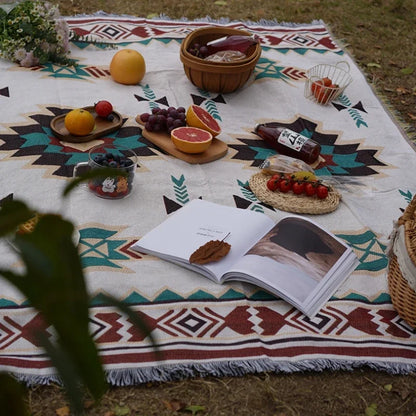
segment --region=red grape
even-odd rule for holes
[[[154,132],[161,132],[165,131],[170,133],[173,128],[186,126],[186,111],[184,107],[170,107],[167,109],[161,109],[157,107],[151,109],[151,113],[143,113],[140,115],[140,119],[145,125],[146,130]]]

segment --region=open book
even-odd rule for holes
[[[132,246],[134,250],[156,256],[193,270],[219,283],[235,280],[254,284],[290,303],[309,317],[313,317],[329,299],[340,285],[356,268],[358,260],[351,248],[335,236],[310,220],[302,217],[293,215],[285,217],[276,224],[272,219],[263,213],[221,205],[197,199],[185,205],[148,233]],[[189,258],[198,248],[211,240],[225,241],[231,245],[231,249],[226,256],[217,261],[202,265],[190,263]]]

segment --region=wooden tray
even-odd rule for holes
[[[92,113],[95,119],[95,125],[94,129],[90,134],[83,136],[79,136],[71,135],[65,127],[64,122],[66,114],[64,114],[54,117],[51,121],[50,126],[55,136],[64,141],[75,143],[80,143],[87,142],[102,136],[113,132],[119,129],[123,123],[122,115],[114,111],[111,114],[115,117],[111,121],[97,115],[94,109],[94,106],[84,107],[84,109]]]
[[[213,138],[212,143],[208,149],[205,152],[197,154],[189,154],[181,151],[176,148],[171,139],[169,133],[165,132],[159,133],[149,132],[143,127],[142,134],[145,138],[169,154],[177,158],[185,161],[191,164],[201,164],[211,162],[221,158],[227,153],[228,149],[227,144],[217,138]],[[140,119],[140,114],[136,118],[136,122],[143,126],[143,122]]]

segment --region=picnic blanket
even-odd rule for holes
[[[416,191],[416,155],[408,138],[368,84],[365,76],[322,22],[298,25],[294,24],[194,21],[178,21],[101,15],[66,18],[71,30],[82,36],[111,43],[116,49],[79,41],[71,43],[71,57],[78,62],[76,68],[48,64],[26,69],[0,60],[0,198],[10,193],[41,211],[61,213],[75,223],[80,235],[79,248],[91,297],[91,331],[97,343],[111,384],[126,385],[149,381],[178,379],[196,375],[228,376],[267,371],[286,372],[331,369],[353,369],[364,365],[394,373],[415,371],[416,345],[415,331],[399,317],[392,306],[387,285],[387,248],[393,225]],[[247,185],[251,176],[257,173],[262,162],[274,153],[252,130],[257,123],[273,121],[320,141],[323,161],[316,168],[316,174],[350,179],[339,189],[343,197],[338,208],[330,213],[312,218],[352,246],[361,263],[313,320],[306,317],[285,302],[251,285],[235,283],[218,285],[191,271],[130,249],[137,240],[176,210],[196,198],[264,213],[277,221],[287,214],[260,201]],[[211,93],[195,87],[186,77],[179,56],[181,42],[190,31],[212,24],[245,29],[259,36],[263,51],[252,76],[245,86],[232,94]],[[190,164],[169,155],[143,137],[135,116],[156,107],[185,106],[195,104],[204,108],[220,123],[223,132],[217,137],[229,145],[226,156],[206,164]],[[15,288],[0,281],[0,368],[32,383],[44,383],[57,379],[53,369],[32,335],[33,330],[51,331],[43,327],[38,315]],[[92,195],[84,185],[77,188],[66,200],[61,197],[62,190],[72,176],[75,164],[87,160],[89,148],[104,141],[128,145],[140,157],[132,194],[122,200],[106,200]],[[110,101],[125,121],[118,131],[86,143],[69,143],[55,138],[50,127],[51,119],[69,109],[92,105],[101,99]],[[353,81],[335,103],[323,106],[304,97],[305,71],[318,64],[334,65],[346,61]],[[138,50],[145,57],[147,72],[141,83],[131,86],[117,84],[110,78],[109,65],[114,52],[126,47]],[[99,295],[105,293],[123,300],[147,320],[158,343],[160,355],[154,356],[152,346],[119,311],[104,304]],[[8,245],[1,243],[0,260],[2,266],[19,266]]]

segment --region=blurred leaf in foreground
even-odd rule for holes
[[[24,389],[22,385],[10,375],[5,373],[0,373],[0,413],[5,415],[22,416],[29,416],[28,410],[23,400],[24,394]]]

